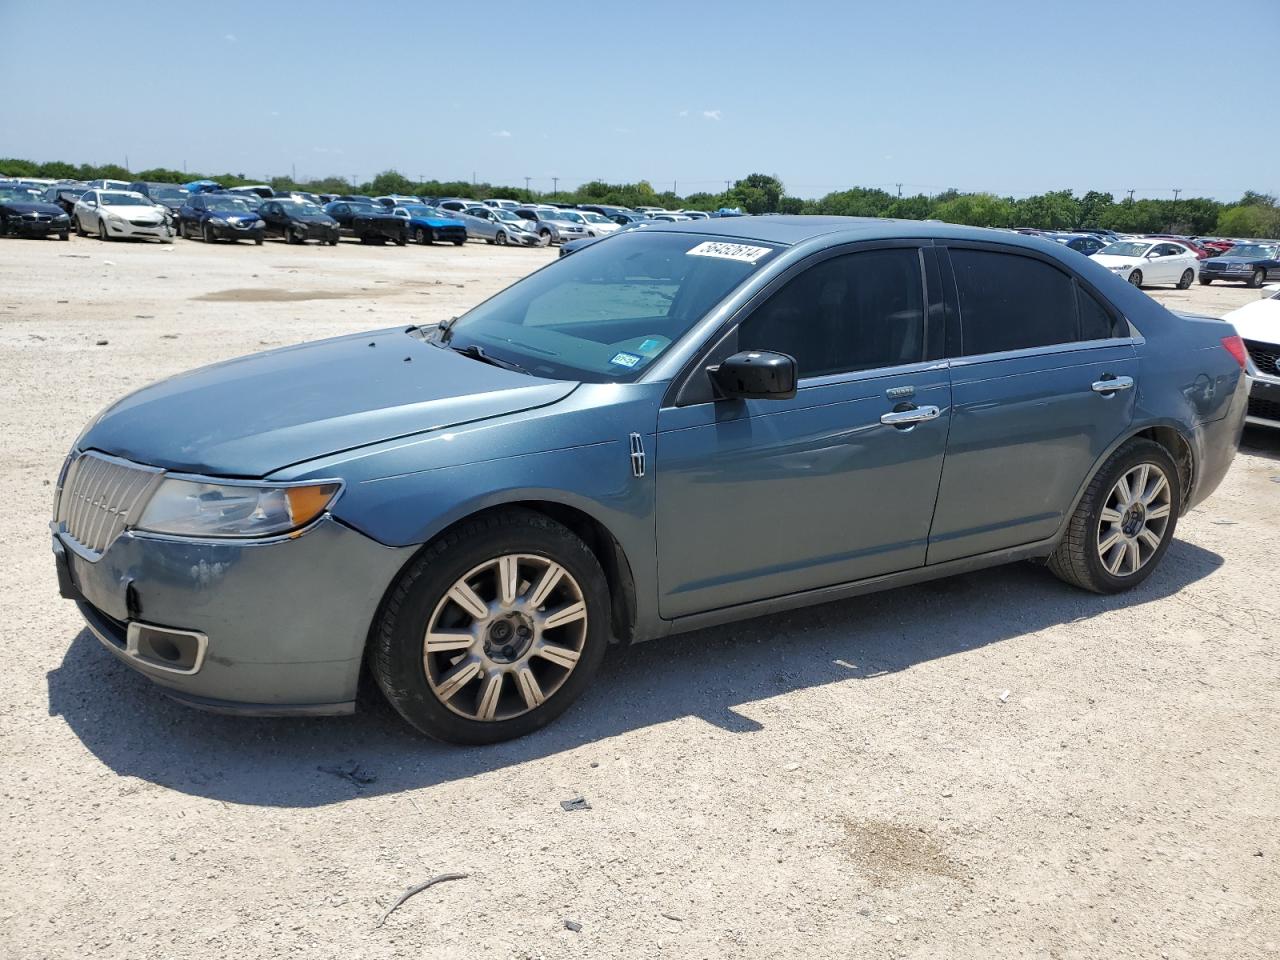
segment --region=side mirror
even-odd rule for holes
[[[766,351],[743,351],[729,357],[717,366],[707,369],[721,399],[790,399],[797,395],[797,366],[794,358],[785,354]]]

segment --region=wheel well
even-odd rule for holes
[[[1146,438],[1164,447],[1176,464],[1179,475],[1182,501],[1179,507],[1184,509],[1191,495],[1195,469],[1194,456],[1190,445],[1176,429],[1166,426],[1149,427],[1139,432],[1135,436]]]
[[[485,509],[461,518],[436,535],[440,536],[456,525],[486,514],[514,508],[536,511],[565,526],[581,539],[595,555],[605,575],[610,595],[612,632],[615,639],[626,642],[633,638],[636,620],[636,593],[630,565],[621,546],[605,526],[593,517],[577,508],[550,501],[514,501]]]

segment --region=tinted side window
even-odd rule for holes
[[[969,249],[952,249],[950,253],[959,300],[963,333],[962,352],[967,355],[1006,351],[1076,341],[1078,331],[1073,282],[1069,276],[1044,262],[1029,257]]]
[[[915,248],[868,251],[826,259],[791,280],[742,323],[738,333],[738,350],[771,350],[789,354],[797,359],[799,377],[811,377],[912,363],[924,359],[924,303],[919,252]]]
[[[1121,323],[1109,314],[1095,297],[1083,288],[1078,286],[1078,297],[1080,316],[1080,339],[1085,341],[1110,338],[1122,335]]]

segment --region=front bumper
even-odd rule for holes
[[[53,525],[53,546],[61,595],[76,601],[91,631],[113,655],[184,702],[207,709],[258,714],[351,712],[354,703],[364,644],[383,594],[414,548],[384,546],[327,516],[302,535],[263,541],[200,541],[157,537],[126,531],[95,561],[57,525]],[[137,634],[153,626],[202,639],[198,660],[178,671],[138,651]]]
[[[135,224],[127,220],[122,223],[107,219],[106,224],[109,235],[116,238],[138,238],[170,240],[174,237],[174,231],[169,223],[163,222],[154,225],[148,224]]]
[[[60,234],[70,232],[71,226],[68,218],[60,221],[49,219],[35,219],[24,217],[22,218],[10,218],[7,223],[9,232],[18,236],[33,237],[45,237],[51,234]]]
[[[1255,376],[1250,390],[1246,422],[1250,424],[1280,429],[1280,379],[1267,376]]]
[[[219,226],[210,223],[208,225],[216,239],[237,240],[243,239],[256,241],[264,238],[264,228],[244,228],[231,225]]]

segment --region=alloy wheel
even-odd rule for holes
[[[422,642],[424,667],[431,690],[448,709],[468,719],[487,722],[509,720],[537,708],[560,689],[578,664],[587,639],[587,608],[582,588],[566,569],[548,558],[530,554],[508,554],[485,561],[458,579],[435,606]]]
[[[1142,283],[1142,273],[1138,270],[1134,270],[1129,275],[1128,280],[1133,286],[1141,288]]]
[[[1172,489],[1163,470],[1155,464],[1141,463],[1126,472],[1115,483],[1103,504],[1097,531],[1097,550],[1104,569],[1114,577],[1132,576],[1147,563],[1160,547],[1164,539],[1172,512]]]

